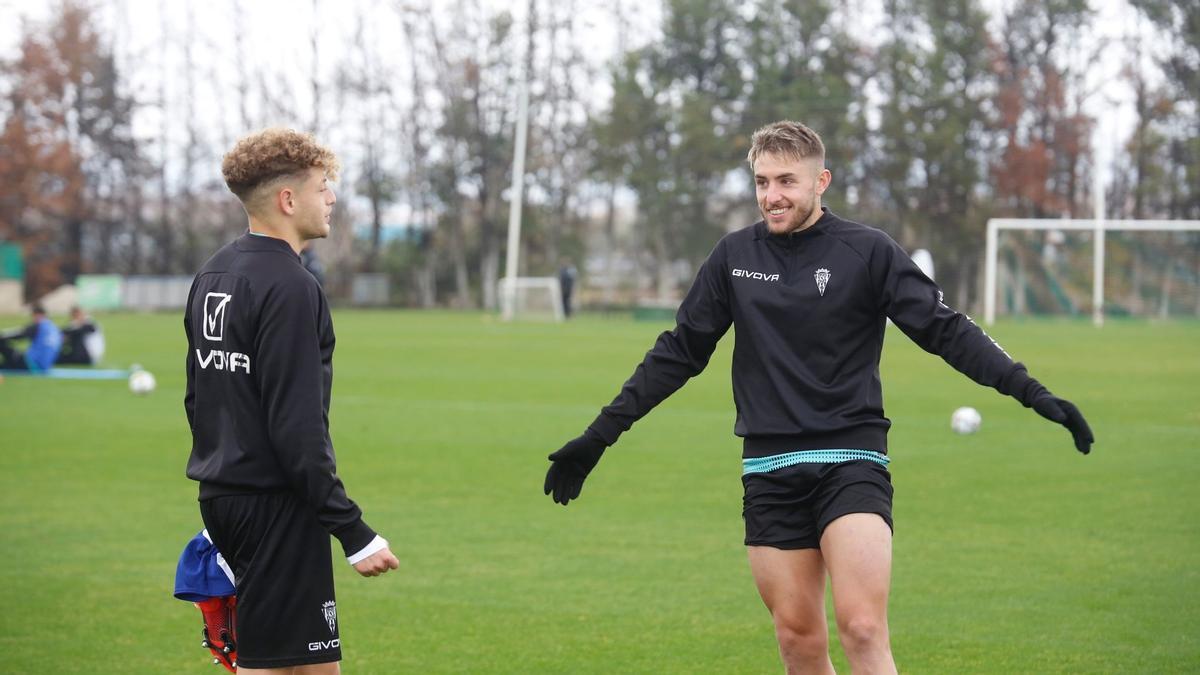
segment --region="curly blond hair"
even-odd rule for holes
[[[783,120],[763,126],[754,132],[747,158],[752,168],[759,156],[770,154],[798,160],[811,159],[824,163],[825,149],[822,141],[817,133],[803,124],[788,120]]]
[[[227,186],[245,205],[253,200],[257,189],[280,178],[296,176],[312,168],[322,168],[330,180],[336,180],[340,163],[332,151],[318,143],[313,135],[286,128],[275,128],[266,129],[241,139],[224,157],[222,163],[222,173]]]

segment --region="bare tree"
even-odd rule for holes
[[[359,115],[356,121],[359,133],[360,175],[356,188],[368,200],[371,224],[370,239],[362,267],[367,272],[379,271],[385,211],[398,197],[394,172],[386,165],[389,118],[394,108],[390,82],[393,75],[380,60],[368,35],[369,18],[360,13],[356,18],[353,59],[344,64],[339,82],[346,93],[354,98]]]
[[[411,100],[407,117],[400,121],[409,141],[408,150],[409,168],[405,185],[413,215],[413,223],[419,230],[417,246],[420,260],[413,270],[413,279],[419,306],[429,308],[437,303],[437,264],[440,257],[438,253],[436,218],[434,210],[433,187],[428,168],[430,157],[429,138],[431,134],[428,121],[430,111],[425,92],[433,86],[424,76],[421,64],[432,59],[421,50],[416,22],[418,16],[429,11],[429,7],[421,8],[410,5],[397,5],[397,11],[401,21],[408,50],[410,89]]]

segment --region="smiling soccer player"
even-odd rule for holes
[[[756,586],[773,619],[781,656],[788,672],[832,673],[824,604],[826,575],[830,577],[840,639],[854,672],[895,673],[887,623],[892,547],[892,491],[879,365],[888,317],[912,340],[979,383],[1012,396],[1050,420],[1068,427],[1080,452],[1088,453],[1094,438],[1077,407],[1050,394],[966,316],[943,304],[941,291],[893,240],[880,230],[843,219],[822,206],[821,197],[831,182],[820,137],[803,124],[782,120],[755,132],[749,154],[762,221],[720,239],[678,310],[676,329],[663,333],[619,393],[582,434],[552,454],[543,489],[562,505],[578,497],[586,477],[621,434],[705,367],[718,342],[732,324],[736,329],[732,374],[736,413],[735,434],[743,438],[743,466],[745,541]]]

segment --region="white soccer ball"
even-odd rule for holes
[[[950,425],[952,430],[957,433],[965,435],[974,433],[978,431],[982,422],[982,418],[980,413],[975,408],[964,406],[957,409],[953,412]]]
[[[131,392],[137,395],[146,395],[154,391],[156,384],[155,378],[149,371],[141,370],[136,370],[129,375],[128,385]]]

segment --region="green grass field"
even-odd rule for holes
[[[728,336],[708,370],[644,420],[609,451],[575,503],[562,509],[540,493],[548,453],[579,432],[617,391],[663,325],[585,316],[566,325],[506,324],[478,314],[338,311],[332,432],[348,491],[401,558],[400,572],[364,580],[340,562],[336,569],[345,672],[779,673],[769,616],[756,596],[741,543],[739,442],[732,435]],[[961,376],[892,330],[884,354],[883,376],[891,433],[897,529],[890,618],[894,652],[901,671],[923,673],[1186,672],[1200,667],[1200,323],[1114,323],[1099,331],[1084,323],[1009,322],[990,332],[1053,391],[1078,403],[1099,439],[1091,457],[1077,455],[1065,430]],[[182,408],[184,343],[179,315],[103,315],[112,366],[139,362],[158,376],[159,390],[145,399],[129,395],[124,382],[50,381],[8,377],[0,389],[0,673],[216,673],[199,644],[200,613],[170,596],[179,548],[200,528],[195,486],[183,474],[190,441]],[[974,405],[985,417],[981,433],[961,438],[948,431],[949,413],[958,405]],[[835,640],[835,665],[849,672]]]

